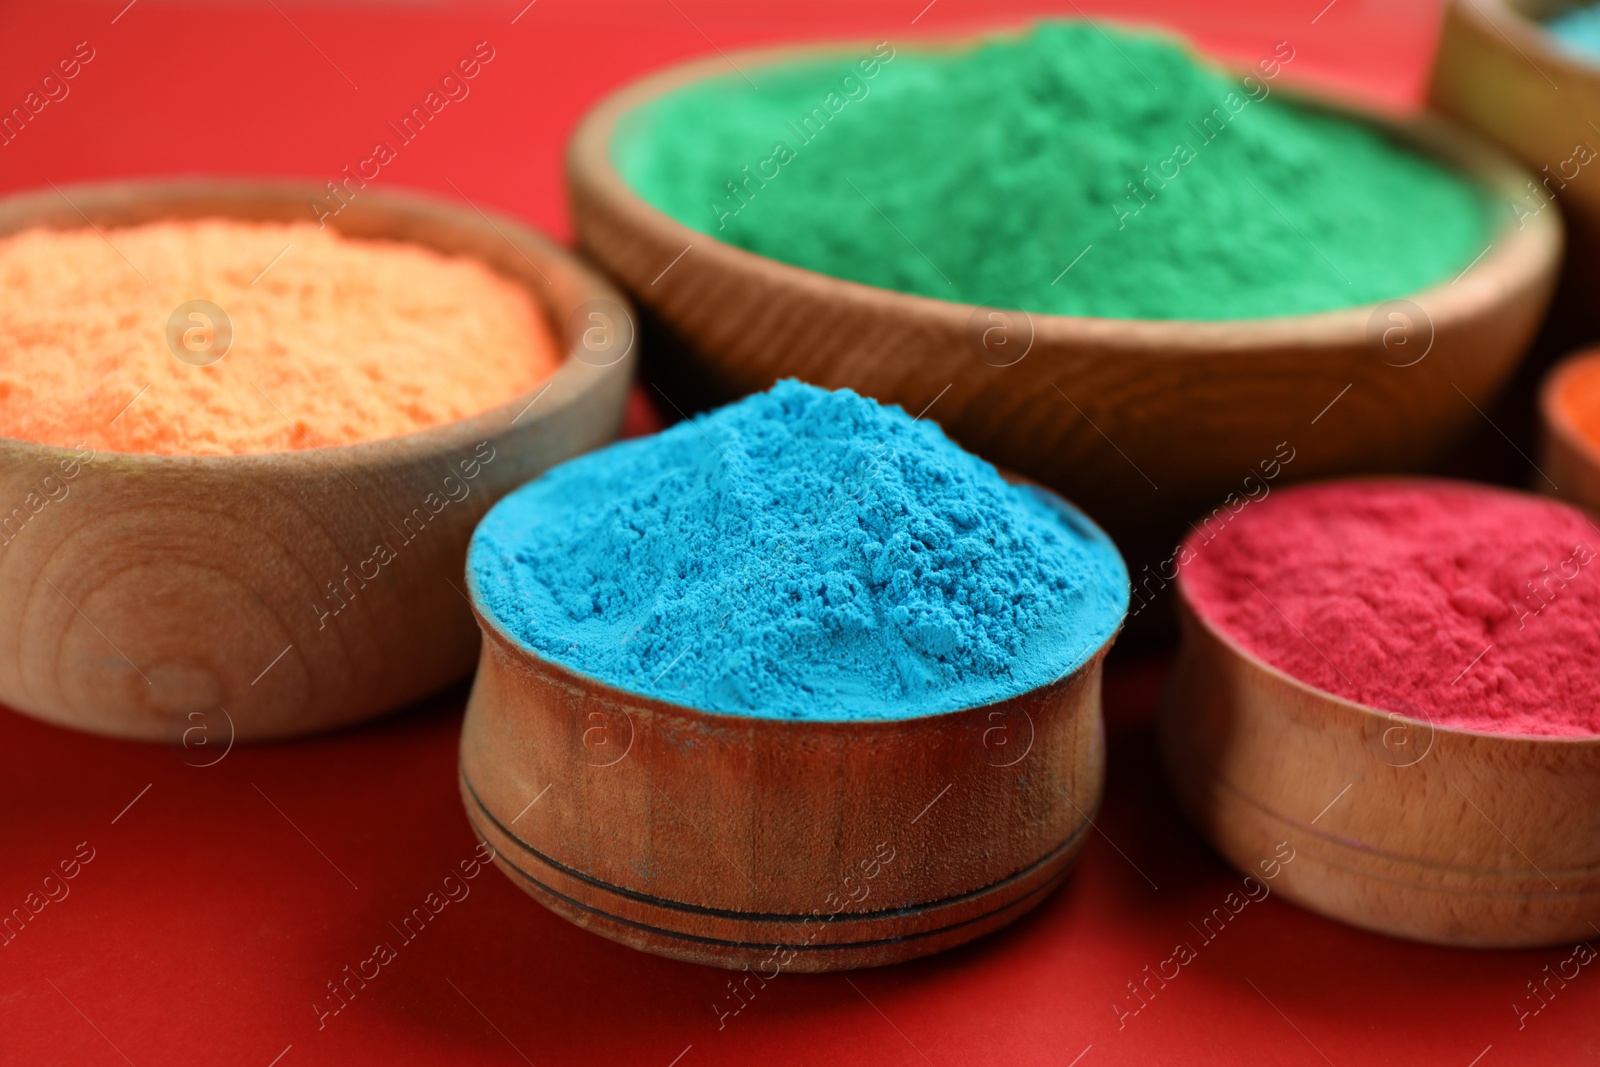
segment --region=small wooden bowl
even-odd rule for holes
[[[391,439],[323,449],[230,456],[95,454],[0,437],[0,702],[43,719],[113,736],[175,740],[200,727],[213,741],[278,737],[335,727],[400,707],[467,674],[479,641],[463,591],[456,587],[471,531],[492,502],[543,469],[613,439],[619,425],[634,360],[596,358],[583,349],[577,309],[598,300],[626,315],[624,297],[569,254],[515,222],[421,197],[364,191],[329,222],[345,235],[408,240],[449,254],[474,255],[530,289],[571,352],[534,408],[530,393],[470,419]],[[325,191],[303,184],[181,180],[75,186],[0,200],[0,235],[31,227],[110,227],[173,218],[217,217],[306,222]],[[378,544],[389,545],[394,559],[375,563]]]
[[[1115,634],[1070,675],[1005,701],[937,715],[882,721],[797,721],[708,713],[619,690],[536,655],[500,627],[473,589],[475,609],[486,639],[463,725],[459,782],[469,818],[504,872],[536,900],[577,925],[643,951],[711,966],[752,969],[769,980],[780,971],[825,971],[896,963],[952,947],[1007,925],[1040,903],[1071,869],[1100,801],[1105,770],[1100,671]]]
[[[1171,786],[1189,821],[1238,869],[1257,878],[1275,868],[1274,890],[1310,910],[1369,930],[1431,943],[1463,947],[1508,948],[1550,945],[1591,937],[1600,918],[1600,739],[1535,738],[1464,731],[1365,707],[1304,684],[1252,655],[1198,614],[1178,581],[1184,643],[1161,718],[1161,746]]]
[[[1600,367],[1600,350],[1593,350],[1569,358],[1552,369],[1542,385],[1539,400],[1542,432],[1540,469],[1545,477],[1536,476],[1538,489],[1591,510],[1600,510],[1600,449],[1580,432],[1559,400],[1568,378],[1582,369]]]
[[[1558,309],[1560,331],[1580,340],[1592,339],[1600,330],[1592,296],[1600,274],[1600,157],[1582,162],[1573,155],[1580,144],[1600,153],[1600,136],[1590,122],[1600,115],[1600,58],[1588,63],[1565,48],[1540,22],[1573,4],[1555,0],[1447,0],[1428,95],[1431,104],[1482,132],[1533,170],[1534,186],[1524,186],[1510,195],[1513,213],[1537,212],[1544,198],[1553,195],[1564,213],[1570,233],[1567,272]]]
[[[717,56],[646,78],[608,98],[582,121],[569,148],[568,173],[580,245],[636,298],[657,359],[671,353],[684,404],[723,402],[792,376],[826,387],[847,387],[916,412],[925,410],[966,448],[1064,492],[1125,542],[1151,522],[1179,525],[1231,491],[1284,441],[1296,448],[1291,477],[1421,467],[1472,424],[1513,370],[1540,322],[1555,279],[1563,236],[1557,212],[1545,212],[1519,229],[1510,218],[1472,268],[1405,300],[1284,318],[1215,322],[1116,320],[1004,312],[991,323],[988,309],[870,287],[768,259],[683,226],[636,195],[612,164],[611,145],[626,114],[696,80],[728,76],[728,58]],[[1435,118],[1391,120],[1353,107],[1318,105],[1368,123],[1474,176],[1501,201],[1522,192],[1529,176],[1497,150]],[[732,56],[739,69],[861,53],[836,47],[766,50]],[[998,359],[981,341],[1000,328],[1025,357]],[[1398,330],[1427,356],[1420,360],[1382,346]],[[1337,399],[1339,404],[1309,433],[1307,427]]]

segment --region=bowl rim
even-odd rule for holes
[[[1590,91],[1600,92],[1600,55],[1591,61],[1584,60],[1582,53],[1563,44],[1560,38],[1546,27],[1546,19],[1564,9],[1581,6],[1575,3],[1556,0],[1449,0],[1448,7],[1456,15],[1470,20],[1493,31],[1523,55],[1541,76],[1546,77],[1534,62],[1534,58],[1559,67],[1561,74],[1584,83]],[[1553,8],[1543,19],[1529,8]]]
[[[1556,437],[1560,443],[1584,461],[1596,472],[1600,472],[1600,444],[1585,436],[1577,427],[1570,414],[1560,401],[1560,395],[1569,378],[1584,368],[1591,366],[1600,367],[1600,344],[1580,349],[1564,357],[1548,370],[1539,388],[1538,403],[1539,413],[1546,431]],[[1583,510],[1583,505],[1573,504]]]
[[[1507,153],[1436,112],[1424,109],[1409,115],[1387,114],[1369,104],[1308,83],[1279,90],[1299,104],[1355,121],[1449,168],[1475,185],[1485,196],[1486,228],[1494,240],[1454,278],[1380,301],[1296,315],[1221,320],[1125,319],[1062,315],[943,300],[835,277],[752,252],[680,223],[633,191],[614,164],[611,147],[620,120],[656,98],[697,81],[732,78],[728,68],[748,69],[858,55],[875,44],[856,39],[752,48],[693,59],[658,70],[614,91],[582,117],[569,143],[565,165],[572,192],[591,191],[634,228],[664,234],[712,259],[720,272],[760,274],[776,289],[806,289],[837,304],[892,310],[903,317],[942,317],[959,326],[984,306],[1021,313],[1049,342],[1084,342],[1141,352],[1155,350],[1178,358],[1225,349],[1242,355],[1292,344],[1331,347],[1363,337],[1372,314],[1387,303],[1404,299],[1421,305],[1436,328],[1476,318],[1485,304],[1502,301],[1528,278],[1556,271],[1565,238],[1559,209],[1540,212],[1520,228],[1510,216],[1495,229],[1493,206],[1522,192],[1532,175]],[[1026,27],[917,39],[906,49],[923,52],[965,47],[1027,31]],[[1198,51],[1200,61],[1218,64]]]
[[[1388,724],[1397,720],[1475,743],[1510,743],[1595,750],[1600,756],[1600,733],[1585,735],[1534,735],[1469,729],[1367,705],[1317,687],[1272,664],[1250,650],[1195,605],[1187,586],[1185,569],[1180,569],[1175,584],[1181,614],[1201,626],[1209,636],[1250,668],[1270,676],[1294,690],[1363,720],[1377,719]],[[1287,486],[1279,492],[1333,485],[1395,483],[1453,487],[1493,492],[1568,507],[1594,519],[1589,510],[1556,498],[1507,487],[1463,479],[1400,474],[1313,479]]]
[[[496,442],[512,429],[525,429],[599,390],[612,367],[588,363],[577,356],[579,342],[567,323],[557,321],[550,294],[510,275],[470,252],[448,251],[418,238],[393,238],[449,256],[472,258],[529,292],[547,328],[566,352],[555,372],[525,391],[474,415],[394,436],[321,447],[220,454],[150,453],[92,449],[92,467],[239,471],[252,467],[296,470],[325,469],[337,457],[336,469],[368,470],[457,450],[482,441]],[[326,189],[309,179],[236,176],[178,175],[76,183],[18,190],[0,196],[0,240],[38,224],[26,220],[63,201],[87,220],[97,211],[126,212],[132,199],[160,208],[179,209],[195,201],[216,204],[216,210],[179,218],[282,221],[251,206],[301,205],[326,198]],[[563,273],[585,300],[611,301],[635,323],[633,350],[639,346],[636,321],[630,302],[612,283],[574,253],[524,223],[498,212],[485,212],[469,200],[466,208],[429,191],[399,185],[361,191],[358,214],[443,222],[488,235],[493,232],[538,270]],[[83,448],[0,436],[0,459],[82,457]],[[548,391],[552,400],[536,416],[518,425],[514,421]],[[327,225],[341,229],[337,215]]]
[[[753,730],[768,729],[798,733],[814,731],[830,732],[843,729],[865,733],[893,732],[990,710],[1009,707],[1027,698],[1076,684],[1080,678],[1099,668],[1127,623],[1130,604],[1126,602],[1114,628],[1075,667],[1042,684],[990,702],[924,714],[862,718],[792,718],[708,710],[625,689],[543,655],[512,634],[494,614],[477,583],[471,560],[478,536],[476,529],[468,548],[464,579],[471,609],[485,637],[485,655],[491,641],[510,656],[529,662],[572,687],[586,689],[613,703],[686,720],[709,720],[717,729],[730,729],[737,724]],[[1109,535],[1082,510],[1052,490],[1024,478],[1001,471],[1008,482],[1040,493],[1052,505],[1085,524],[1122,562],[1126,589],[1131,592],[1131,576],[1121,552]]]

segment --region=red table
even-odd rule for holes
[[[170,749],[81,736],[0,711],[0,916],[23,904],[63,863],[76,877],[48,882],[53,899],[0,946],[0,1064],[580,1064],[626,1062],[654,1067],[831,1062],[920,1065],[1205,1063],[1482,1065],[1591,1061],[1600,1056],[1600,975],[1585,969],[1540,1006],[1526,987],[1571,950],[1510,953],[1453,952],[1384,939],[1325,921],[1275,899],[1250,904],[1209,943],[1193,927],[1241,883],[1177,818],[1156,766],[1149,726],[1166,672],[1163,656],[1116,662],[1106,683],[1111,758],[1105,808],[1075,876],[1033,915],[983,942],[918,963],[842,976],[781,975],[731,1018],[726,973],[639,955],[555,919],[494,870],[481,873],[408,942],[392,931],[474,848],[454,787],[461,691],[377,724],[295,743],[221,749]],[[81,41],[94,51],[62,99],[45,106],[0,153],[0,188],[131,175],[198,172],[335,177],[481,40],[495,51],[466,99],[453,103],[381,173],[380,184],[421,186],[517,214],[566,237],[560,149],[578,115],[608,88],[681,56],[797,37],[909,38],[1013,21],[1046,5],[910,0],[903,3],[541,0],[439,7],[421,5],[115,2],[0,6],[0,110],[7,111]],[[1399,104],[1416,98],[1436,30],[1435,4],[1237,0],[1201,11],[1151,0],[1119,9],[1124,18],[1166,18],[1223,56],[1250,61],[1285,40],[1297,50],[1289,77],[1327,81]],[[395,957],[341,1005],[328,992],[382,940],[399,945]],[[1198,957],[1142,1003],[1129,991],[1183,941]]]

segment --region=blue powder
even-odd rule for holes
[[[645,439],[620,443],[556,467],[491,509],[471,541],[468,570],[478,601],[502,628],[541,656],[619,688],[698,709],[728,714],[810,720],[893,719],[945,712],[993,702],[1050,682],[1087,660],[1119,627],[1128,606],[1128,576],[1120,555],[1103,534],[1040,491],[1005,484],[992,466],[959,449],[934,425],[846,390],[834,392],[787,380],[774,388]]]
[[[1591,61],[1600,59],[1600,5],[1589,5],[1571,9],[1549,20],[1545,27],[1552,33],[1570,50]]]

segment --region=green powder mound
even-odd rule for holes
[[[1278,92],[1293,49],[1284,45],[1239,79],[1207,66],[1174,40],[1062,20],[954,53],[898,53],[889,45],[824,62],[745,71],[758,89],[736,75],[687,86],[623,117],[611,149],[623,177],[644,199],[691,228],[776,260],[875,286],[958,302],[1016,307],[1036,312],[1114,318],[1221,320],[1317,312],[1401,297],[1455,276],[1491,242],[1488,192],[1368,127],[1288,102]]]

